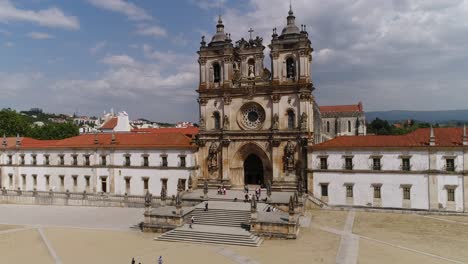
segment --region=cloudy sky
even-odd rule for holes
[[[209,40],[215,29],[217,15],[222,14],[226,29],[235,40],[248,36],[247,30],[251,27],[263,38],[266,45],[270,40],[272,27],[277,27],[279,31],[285,24],[289,4],[288,0],[89,0],[65,1],[43,0],[0,0],[0,107],[9,107],[22,110],[38,106],[49,112],[74,113],[97,115],[111,108],[128,111],[131,118],[143,117],[160,121],[197,120],[196,88],[198,84],[198,71],[196,52],[199,48],[200,36],[205,34]],[[319,104],[348,104],[362,101],[367,111],[400,109],[414,110],[468,109],[468,1],[458,0],[292,0],[297,24],[306,24],[314,48],[312,74],[316,90],[314,94]]]

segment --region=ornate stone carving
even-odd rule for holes
[[[272,74],[271,73],[267,68],[264,68],[263,71],[262,76],[262,80],[266,81],[270,81],[271,79]]]
[[[224,129],[228,129],[229,127],[229,122],[230,124],[229,117],[226,115],[224,115],[223,122],[223,127]]]
[[[152,195],[148,190],[145,195],[144,202],[145,200],[145,207],[151,207],[152,203]]]
[[[311,95],[309,94],[301,94],[300,96],[300,100],[303,101],[309,101],[311,99]]]
[[[199,58],[198,63],[199,61],[200,65],[205,65],[207,61],[207,59],[205,58]]]
[[[224,62],[229,63],[233,61],[233,57],[231,56],[227,56],[223,58]]]
[[[293,142],[289,140],[286,145],[284,151],[284,170],[287,171],[293,171],[295,168],[295,160],[294,156],[296,151],[296,147],[294,143]]]
[[[206,98],[198,98],[198,103],[203,106],[206,106],[208,101]]]
[[[278,114],[275,113],[273,116],[272,121],[272,129],[274,130],[278,130],[279,128],[279,118]]]
[[[199,125],[199,126],[201,129],[205,129],[205,121],[203,116],[200,116]]]
[[[277,52],[273,52],[272,51],[271,56],[273,59],[278,59],[279,57],[279,53]]]
[[[301,115],[300,120],[300,126],[301,130],[306,130],[307,128],[307,122],[308,116],[304,111]]]
[[[280,101],[281,97],[281,95],[277,94],[275,94],[271,96],[271,98],[273,102],[274,103],[278,103]]]
[[[252,102],[246,104],[241,107],[239,115],[238,120],[242,128],[250,130],[253,130],[258,129],[262,127],[265,120],[265,111],[262,106],[256,103]]]
[[[225,96],[224,98],[223,96],[223,101],[225,105],[229,105],[232,101],[232,98],[227,96]]]
[[[208,158],[208,167],[210,171],[216,170],[218,167],[218,155],[219,147],[217,143],[215,142],[213,142],[210,147],[209,149]]]

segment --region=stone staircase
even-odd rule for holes
[[[258,247],[262,243],[263,239],[254,235],[242,227],[249,226],[250,216],[250,204],[227,202],[209,202],[209,210],[204,212],[204,202],[197,205],[191,213],[185,217],[187,223],[193,215],[195,223],[191,229],[188,224],[165,233],[155,239],[159,241],[184,242],[218,244]]]
[[[188,222],[193,215],[195,224],[204,225],[222,226],[235,227],[241,227],[249,224],[250,216],[250,211],[238,210],[212,209],[205,211],[201,208],[196,208],[187,216],[186,221]]]

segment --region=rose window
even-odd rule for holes
[[[256,103],[250,103],[245,105],[241,108],[240,115],[240,122],[242,126],[246,129],[257,129],[261,127],[262,126],[265,119],[265,112],[263,108],[259,105]]]

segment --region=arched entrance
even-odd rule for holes
[[[264,169],[262,161],[258,156],[254,154],[251,154],[245,159],[244,164],[244,183],[247,184],[253,184],[264,185]]]

